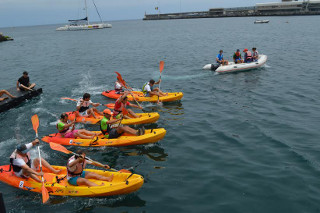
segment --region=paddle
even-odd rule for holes
[[[44,179],[42,174],[41,178],[42,182],[42,202],[45,203],[48,201],[49,197],[48,191],[47,190],[44,185]],[[34,130],[36,134],[36,138],[38,138],[38,134],[39,120],[38,116],[36,114],[32,116],[31,119],[33,127]],[[41,171],[42,173],[42,166],[40,150],[40,146],[38,146],[38,150],[40,166]]]
[[[73,154],[79,156],[80,156],[80,155],[73,152],[67,149],[63,146],[62,145],[51,142],[49,144],[51,148],[51,149],[62,152],[68,154]],[[85,157],[85,159],[90,161],[94,163],[94,165],[101,167],[105,169],[106,169],[106,166],[96,161],[94,161],[91,159],[87,157]],[[119,170],[119,171],[112,168],[110,168],[110,170],[115,172],[132,173],[128,170],[124,169]]]
[[[161,80],[161,76],[164,66],[164,61],[160,61],[159,67],[160,73],[160,80]],[[161,81],[159,83],[159,92],[160,94],[160,87]],[[159,99],[160,95],[159,93],[158,95],[158,102],[159,104]]]
[[[118,79],[119,80],[121,84],[123,84],[126,89],[130,90],[131,89],[130,93],[134,100],[140,108],[142,108],[140,104],[139,104],[135,98],[133,93],[131,92],[132,90],[131,86],[130,89],[128,88],[129,86],[128,87],[125,81],[124,81],[120,73],[116,72],[115,71],[116,75],[117,73]]]

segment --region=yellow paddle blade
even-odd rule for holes
[[[44,185],[44,182],[42,185],[42,202],[45,203],[49,200],[49,195],[47,190]]]
[[[37,115],[38,114],[36,114],[32,116],[31,119],[34,131],[37,133],[37,132],[39,125],[39,119]]]
[[[164,66],[164,61],[160,61],[159,67],[160,73],[162,73]]]
[[[51,149],[62,152],[67,154],[71,154],[72,152],[68,150],[63,146],[59,144],[51,142],[49,144],[51,148]]]

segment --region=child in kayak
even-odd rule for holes
[[[111,182],[113,179],[113,175],[109,176],[111,177],[107,177],[94,173],[95,172],[83,171],[86,166],[86,164],[90,164],[95,165],[95,163],[90,161],[85,158],[85,154],[83,151],[78,154],[80,155],[75,155],[69,158],[67,164],[67,179],[69,184],[77,186],[83,185],[91,187],[92,186],[99,186],[95,183],[88,180],[89,179],[94,179],[98,180]],[[111,168],[107,165],[105,165],[105,168],[107,169]],[[104,183],[101,183],[100,186],[104,185]]]
[[[77,117],[82,116],[86,117],[91,116],[92,116],[95,118],[97,118],[95,114],[95,112],[101,115],[103,115],[104,114],[95,108],[96,107],[100,105],[99,103],[93,103],[90,99],[90,94],[86,93],[82,96],[84,97],[78,101],[77,102],[76,110],[76,115]],[[94,107],[90,108],[90,106],[91,105]]]
[[[100,122],[100,129],[102,133],[105,137],[106,138],[110,139],[117,138],[123,134],[123,133],[127,133],[138,136],[143,135],[145,131],[143,126],[141,129],[137,130],[131,128],[127,126],[119,126],[115,128],[111,128],[110,124],[111,125],[123,119],[121,118],[112,120],[112,114],[110,110],[109,109],[105,109],[103,112],[104,116],[102,120]]]
[[[128,100],[127,95],[131,92],[126,91],[120,98],[119,97],[115,103],[115,104],[113,112],[113,117],[117,118],[118,120],[120,117],[121,112],[123,116],[123,117],[127,119],[129,119],[133,117],[136,118],[137,118],[141,117],[136,114],[130,109],[126,109],[126,110],[128,113],[128,115],[124,115],[123,112],[123,108],[126,108],[126,106],[129,106],[140,109],[144,109],[143,108],[134,104],[131,104]],[[131,115],[132,117],[128,116]]]
[[[38,158],[31,160],[29,150],[33,147],[40,143],[38,139],[36,139],[30,143],[26,144],[22,144],[18,145],[12,154],[11,153],[10,160],[11,166],[14,172],[14,173],[17,177],[28,178],[30,177],[36,181],[41,183],[41,180],[37,177],[43,175],[43,172],[41,172],[39,167],[40,161],[40,159]],[[41,157],[41,162],[43,166],[50,170],[52,173],[57,174],[61,171],[56,169],[52,168],[50,164],[42,158]]]
[[[75,120],[69,123],[68,122],[68,116],[66,113],[62,113],[59,121],[56,126],[59,132],[63,137],[68,138],[75,138],[77,137],[85,139],[93,139],[96,135],[96,134],[87,130],[83,129],[81,129],[75,130],[74,123],[75,125]],[[73,127],[70,129],[71,125]]]
[[[158,84],[162,81],[161,80],[160,78],[159,81],[155,82],[152,78],[151,80],[143,85],[142,91],[146,97],[150,97],[154,95],[161,97],[169,95],[167,93],[163,93],[159,88],[154,88],[152,87],[156,84]]]

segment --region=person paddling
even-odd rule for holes
[[[129,102],[128,101],[127,95],[131,93],[127,91],[126,91],[120,98],[119,97],[115,103],[113,113],[113,117],[119,119],[121,114],[122,113],[123,117],[127,119],[133,118],[137,118],[141,117],[136,114],[130,109],[126,109],[128,113],[128,115],[124,115],[122,112],[123,112],[123,108],[126,108],[126,106],[135,107],[133,108],[143,109],[142,107],[134,104],[132,104]],[[128,116],[131,115],[132,117]]]
[[[123,86],[118,77],[117,76],[117,81],[115,83],[115,90],[116,94],[123,94],[124,90],[123,91]]]
[[[138,135],[143,135],[145,132],[144,127],[138,130],[133,129],[127,126],[119,126],[115,128],[111,128],[111,126],[110,125],[120,121],[122,120],[122,118],[118,119],[113,119],[112,121],[112,114],[110,110],[109,109],[105,109],[103,112],[104,116],[102,120],[100,122],[100,128],[101,132],[104,136],[106,138],[110,139],[117,138],[123,134],[123,133],[127,133],[133,135],[140,136]]]
[[[75,112],[77,117],[81,116],[85,117],[92,116],[97,119],[97,116],[94,114],[97,113],[101,115],[103,115],[104,114],[95,108],[96,107],[100,105],[100,103],[94,103],[89,99],[91,98],[90,94],[86,93],[82,96],[84,97],[78,101],[77,100],[76,112]],[[90,108],[91,104],[94,107]]]
[[[62,137],[69,138],[75,138],[77,137],[85,139],[93,139],[96,135],[96,134],[87,130],[83,129],[81,129],[75,130],[75,125],[74,127],[75,121],[75,120],[69,123],[68,122],[68,116],[66,113],[62,113],[60,117],[60,119],[56,126],[56,127],[61,135]],[[70,128],[71,126],[71,130]]]
[[[12,98],[16,98],[16,96],[14,96],[6,90],[0,90],[0,97],[4,95],[5,94],[11,98],[14,99]],[[5,98],[0,98],[0,102],[5,100],[9,98],[7,97],[3,97]]]
[[[99,185],[93,182],[88,180],[89,179],[94,179],[98,180],[111,182],[113,179],[113,173],[111,176],[107,177],[97,174],[93,172],[85,171],[84,170],[87,164],[91,164],[97,166],[95,163],[90,161],[85,158],[86,154],[82,150],[81,152],[80,150],[79,155],[74,155],[68,159],[67,166],[67,177],[68,183],[72,185],[77,186],[83,185],[91,187],[94,186],[104,186],[104,182]],[[111,167],[105,164],[105,168],[108,169]]]
[[[159,88],[154,88],[152,87],[156,84],[158,84],[162,81],[161,80],[160,78],[159,81],[155,82],[152,78],[151,80],[143,85],[142,91],[146,97],[150,97],[154,95],[161,97],[169,95],[167,93],[163,93]]]
[[[27,178],[31,177],[31,178],[40,183],[41,183],[41,179],[37,176],[42,176],[44,172],[41,172],[39,167],[40,161],[39,157],[32,160],[31,161],[29,150],[33,147],[39,144],[41,142],[37,139],[35,139],[35,140],[27,144],[22,144],[18,145],[10,157],[10,163],[15,175],[18,177]],[[43,167],[45,167],[55,174],[57,174],[61,171],[53,168],[47,161],[42,158],[41,157],[41,162]]]
[[[23,73],[23,76],[18,79],[16,87],[17,87],[17,91],[21,91],[19,90],[26,91],[33,91],[33,88],[37,85],[34,83],[31,84],[30,81],[28,74],[27,70],[26,72],[25,70]]]

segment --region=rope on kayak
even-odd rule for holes
[[[91,142],[90,142],[89,146],[96,145],[98,145],[98,139],[99,141],[98,135],[95,140]]]

